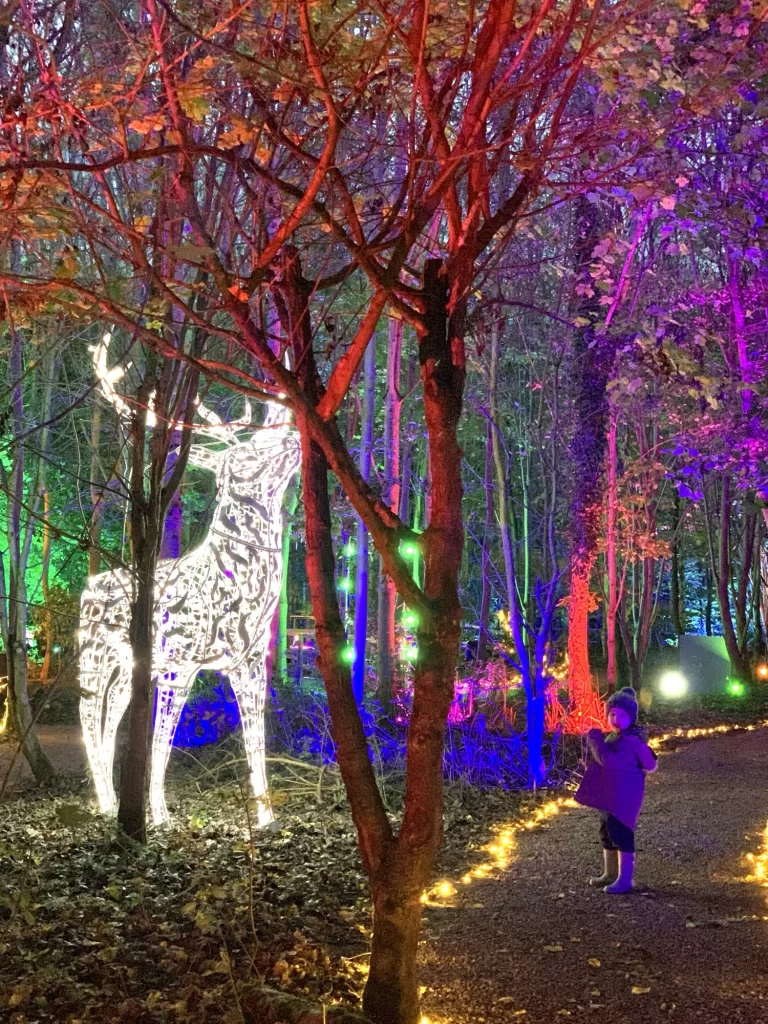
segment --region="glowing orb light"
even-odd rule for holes
[[[670,699],[679,699],[686,695],[689,686],[688,681],[684,675],[678,671],[668,671],[661,676],[658,686],[659,691],[663,697]]]
[[[746,690],[744,683],[737,679],[733,679],[728,681],[727,691],[731,696],[740,697],[744,695]]]
[[[341,651],[341,656],[342,660],[349,664],[351,664],[355,661],[356,657],[356,652],[353,646],[347,646]]]
[[[762,663],[757,665],[755,671],[757,678],[764,680],[768,680],[768,664]]]
[[[402,620],[404,625],[410,627],[417,625],[418,619],[415,613],[411,611],[407,611]]]
[[[226,424],[199,405],[198,412],[208,422],[199,430],[224,446],[216,450],[197,443],[190,450],[190,464],[217,472],[217,502],[209,533],[200,546],[177,559],[158,562],[155,590],[153,672],[156,695],[151,764],[150,807],[155,825],[169,819],[164,792],[164,777],[173,740],[184,705],[201,669],[214,669],[228,676],[238,703],[251,782],[261,827],[273,820],[266,779],[264,710],[267,690],[267,663],[272,623],[282,584],[282,501],[285,489],[300,465],[300,446],[282,405],[268,404],[263,430],[251,430],[244,441],[236,435],[245,422]],[[134,584],[130,572],[115,569],[90,578],[82,598],[79,635],[81,700],[80,710],[85,746],[101,811],[114,811],[116,804],[112,778],[117,728],[130,702],[132,657],[129,635]],[[122,412],[126,404],[111,388],[118,375],[106,369],[106,353],[101,347],[94,354],[95,369],[108,399]]]

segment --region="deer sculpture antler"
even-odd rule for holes
[[[111,334],[106,331],[98,345],[90,347],[95,374],[105,397],[120,416],[129,416],[132,410],[130,404],[115,389],[114,384],[125,376],[126,369],[118,363],[111,368],[107,367],[107,358],[108,346],[111,340]],[[147,425],[151,427],[156,425],[156,417],[154,409],[154,391],[149,398],[147,417]]]

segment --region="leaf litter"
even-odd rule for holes
[[[174,826],[153,832],[146,848],[118,839],[113,821],[93,812],[89,788],[83,780],[60,780],[51,792],[28,789],[0,806],[0,1008],[9,1010],[11,1024],[151,1024],[241,1024],[264,1019],[261,999],[265,985],[324,1007],[338,1006],[356,1010],[367,971],[371,916],[366,882],[360,863],[356,837],[347,809],[338,801],[320,808],[307,797],[288,800],[279,810],[276,831],[250,829],[248,811],[237,785],[219,785],[202,793],[191,782],[173,784]],[[448,796],[441,870],[461,870],[487,840],[491,824],[508,815],[517,797],[480,795],[465,789],[460,800]],[[298,1019],[270,1007],[270,1020]]]

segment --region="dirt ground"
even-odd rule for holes
[[[566,1017],[604,1024],[641,1024],[666,1021],[689,1024],[768,1024],[768,890],[749,878],[753,868],[745,855],[762,852],[768,815],[768,728],[692,742],[676,752],[662,755],[659,771],[649,779],[646,803],[638,831],[637,890],[629,896],[611,897],[587,887],[585,879],[599,869],[601,858],[594,811],[570,809],[534,831],[519,833],[509,870],[493,878],[462,885],[448,907],[428,907],[420,970],[425,989],[423,1009],[432,1024],[500,1024],[519,1020],[531,1024],[552,1024]],[[59,773],[82,775],[86,761],[78,727],[42,727],[41,739]],[[0,790],[10,766],[12,748],[0,744]],[[29,770],[19,757],[8,780],[13,787],[26,780]],[[479,854],[467,851],[467,867]]]
[[[54,725],[48,726],[44,725],[38,728],[38,736],[57,773],[61,775],[84,775],[86,768],[86,754],[79,725],[68,726]],[[26,760],[21,756],[15,743],[3,742],[0,746],[0,791],[10,791],[21,783],[32,781],[33,777]]]
[[[601,860],[595,813],[581,808],[558,815],[546,827],[520,835],[513,862],[502,876],[460,887],[452,907],[428,909],[428,940],[423,945],[421,979],[427,984],[423,1009],[433,1022],[488,1024],[520,1020],[529,1024],[551,1024],[564,1018],[609,1024],[635,1024],[660,1021],[723,1024],[768,1024],[768,890],[747,878],[752,870],[745,854],[761,852],[768,815],[768,729],[693,742],[677,752],[662,756],[658,772],[650,778],[645,806],[638,830],[637,889],[632,895],[611,897],[589,888],[584,880],[598,868]]]

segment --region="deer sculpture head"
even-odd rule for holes
[[[243,487],[249,488],[259,480],[269,480],[276,496],[281,496],[291,478],[300,466],[300,448],[297,432],[290,424],[288,409],[276,402],[267,403],[264,421],[260,427],[253,427],[250,402],[246,401],[244,416],[238,421],[226,423],[200,402],[197,414],[206,422],[198,431],[211,441],[224,443],[224,449],[197,442],[191,446],[189,460],[191,465],[216,472],[217,484],[220,489],[234,474]]]

